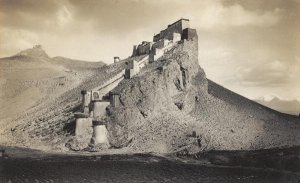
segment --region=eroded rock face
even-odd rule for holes
[[[172,141],[178,141],[179,138],[185,137],[191,127],[190,122],[195,120],[187,114],[194,109],[198,91],[207,92],[207,82],[205,74],[203,70],[198,63],[198,55],[197,40],[190,40],[177,45],[177,46],[158,61],[148,66],[135,77],[129,80],[125,80],[118,86],[120,89],[120,98],[121,106],[116,108],[109,107],[108,130],[110,133],[110,142],[113,146],[118,147],[129,146],[142,151],[155,150],[161,152],[168,152],[177,148]]]

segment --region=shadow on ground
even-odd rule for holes
[[[183,154],[160,156],[156,156],[151,154],[117,155],[96,155],[90,154],[86,156],[76,155],[46,154],[40,151],[33,150],[22,148],[7,148],[7,157],[0,158],[0,182],[86,182],[300,182],[300,172],[299,147],[294,148],[251,151],[215,151],[200,153],[193,155]]]

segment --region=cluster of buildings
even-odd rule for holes
[[[132,56],[135,56],[147,54],[151,55],[149,62],[150,61],[151,62],[156,60],[152,57],[158,52],[169,45],[177,42],[184,39],[189,39],[197,35],[195,29],[191,29],[189,23],[189,19],[186,19],[182,18],[177,21],[171,24],[165,29],[161,31],[153,36],[153,40],[152,42],[144,41],[140,44],[138,46],[134,45],[133,50]]]
[[[153,62],[162,57],[164,53],[168,51],[176,44],[184,39],[188,40],[197,37],[196,29],[191,29],[190,26],[189,19],[182,18],[177,21],[171,24],[165,29],[161,31],[153,36],[153,41],[149,42],[150,41],[142,41],[142,43],[138,45],[133,45],[132,57],[141,56],[145,56],[145,58],[141,60],[132,60],[131,63],[128,63],[128,70],[125,74],[127,78],[130,78],[140,71],[139,70],[147,64]]]
[[[165,29],[154,35],[152,42],[144,41],[141,44],[133,46],[132,59],[128,59],[125,70],[120,73],[122,78],[117,77],[107,82],[107,85],[114,85],[123,79],[130,79],[139,72],[141,68],[148,64],[156,61],[164,55],[164,53],[168,51],[181,41],[197,38],[197,34],[196,29],[192,29],[190,28],[188,19],[182,18],[171,24]],[[108,133],[105,124],[100,119],[105,115],[107,106],[118,107],[120,102],[120,94],[110,86],[113,89],[106,95],[102,96],[99,90],[95,89],[91,91],[82,91],[82,101],[81,112],[75,113],[76,123],[75,136],[82,136],[91,135],[91,142],[95,144],[109,144],[108,139]],[[114,57],[114,64],[120,61],[120,57]]]

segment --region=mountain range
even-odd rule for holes
[[[275,110],[279,111],[283,113],[286,113],[294,115],[299,115],[300,113],[300,101],[296,99],[292,100],[282,99],[276,96],[272,96],[274,97],[269,98],[271,97],[265,98],[267,97],[262,97],[255,100],[257,102],[263,105],[271,108]]]

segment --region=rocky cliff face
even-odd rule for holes
[[[164,55],[164,57],[158,61],[145,67],[137,76],[129,80],[123,80],[115,90],[120,93],[120,101],[121,105],[118,107],[109,107],[106,120],[112,146],[119,147],[127,147],[135,151],[166,152],[187,151],[191,153],[207,149],[225,149],[229,150],[244,149],[256,149],[300,145],[300,140],[299,132],[300,126],[299,119],[295,117],[282,114],[264,107],[224,88],[206,79],[205,73],[198,63],[198,55],[197,40],[191,40],[180,43],[173,49]]]

